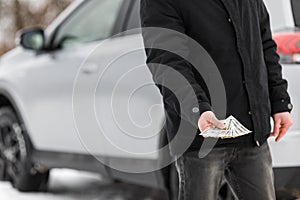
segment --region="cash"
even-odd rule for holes
[[[220,121],[226,125],[226,129],[222,130],[215,127],[212,127],[207,129],[200,133],[203,137],[208,138],[208,137],[225,139],[226,138],[235,138],[241,136],[246,135],[252,132],[242,125],[237,119],[232,116],[230,116],[226,119]]]

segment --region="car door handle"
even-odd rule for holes
[[[84,64],[84,66],[83,66],[81,71],[83,74],[87,74],[87,75],[96,73],[98,69],[98,65],[95,63],[86,63],[88,64]]]

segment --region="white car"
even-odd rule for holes
[[[161,188],[170,187],[171,173],[176,175],[176,171],[167,166],[160,170],[160,161],[165,157],[169,156],[166,151],[156,151],[167,144],[167,139],[164,133],[164,113],[161,95],[152,80],[152,76],[145,65],[146,58],[143,45],[143,41],[140,31],[122,32],[130,29],[139,27],[139,0],[77,0],[68,7],[47,29],[32,28],[22,31],[17,39],[19,46],[1,57],[0,64],[0,178],[4,180],[10,180],[14,187],[22,191],[45,190],[50,168],[72,168],[97,172],[112,179]],[[128,96],[131,92],[126,90],[135,90],[132,95]],[[125,53],[127,54],[124,58],[120,57]],[[141,63],[145,66],[137,68]]]
[[[275,183],[278,193],[278,197],[291,195],[300,198],[300,157],[297,152],[300,152],[300,125],[299,121],[300,117],[300,109],[299,105],[300,99],[299,87],[300,61],[300,45],[300,29],[298,28],[300,25],[300,1],[294,0],[280,0],[276,1],[269,0],[265,0],[267,6],[269,10],[271,19],[271,23],[273,31],[273,37],[278,46],[278,51],[281,57],[281,62],[283,66],[283,75],[289,82],[288,88],[294,107],[293,111],[292,111],[293,125],[284,138],[278,143],[274,142],[274,138],[270,138],[269,142],[273,159],[273,164],[275,176]]]
[[[139,27],[139,0],[77,0],[69,7],[46,29],[32,28],[22,31],[17,39],[20,45],[0,58],[0,179],[11,181],[14,187],[22,191],[34,191],[46,189],[50,168],[70,168],[98,172],[113,179],[167,189],[172,197],[177,195],[177,175],[173,164],[160,168],[162,160],[171,159],[166,151],[157,151],[168,144],[164,128],[164,114],[161,95],[154,84],[150,73],[145,66],[145,57],[142,37],[139,30],[122,33],[121,32]],[[298,118],[297,74],[300,70],[299,66],[292,63],[284,66],[284,74],[290,84],[290,91],[295,108],[293,114],[294,126],[281,143],[275,144],[270,140],[277,180],[290,174],[294,179],[297,172],[299,177],[300,158],[296,153],[299,148],[297,144],[300,140]],[[293,19],[288,19],[288,25],[295,27],[291,8],[283,10]],[[287,0],[274,3],[270,1],[269,6],[275,4],[281,9],[286,8],[278,4],[292,5]],[[271,16],[277,16],[278,10],[271,10]],[[285,185],[278,185],[279,189]]]

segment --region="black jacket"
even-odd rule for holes
[[[280,112],[291,111],[292,107],[287,90],[287,81],[282,78],[282,72],[278,54],[276,52],[276,44],[272,39],[269,16],[263,0],[178,0],[141,0],[141,19],[142,27],[161,27],[177,31],[190,37],[202,45],[217,65],[225,85],[227,101],[227,109],[226,116],[233,115],[245,125],[254,132],[254,140],[258,146],[264,143],[269,136],[270,131],[270,115]],[[196,127],[200,114],[211,109],[218,113],[217,109],[212,107],[211,98],[203,77],[196,72],[195,67],[189,62],[176,54],[183,55],[188,53],[188,46],[177,36],[171,34],[167,37],[159,34],[153,34],[143,31],[144,40],[147,56],[147,63],[155,81],[163,96],[167,119],[166,123],[170,142],[175,135],[182,117]],[[197,105],[187,105],[191,97],[187,94],[186,85],[176,85],[176,95],[161,84],[165,82],[171,82],[169,74],[164,70],[158,70],[157,66],[150,63],[160,63],[171,67],[182,74],[189,82],[198,99]],[[155,46],[159,43],[164,43],[166,39],[179,44],[172,53],[162,50],[149,48],[149,46]],[[193,144],[199,145],[201,141],[200,135]],[[187,106],[183,110],[178,107],[183,105]],[[187,133],[195,136],[195,133]]]

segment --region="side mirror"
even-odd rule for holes
[[[45,37],[44,30],[40,28],[31,28],[23,30],[16,35],[18,35],[16,39],[16,41],[17,45],[21,45],[23,48],[37,51],[42,50],[45,48]]]

